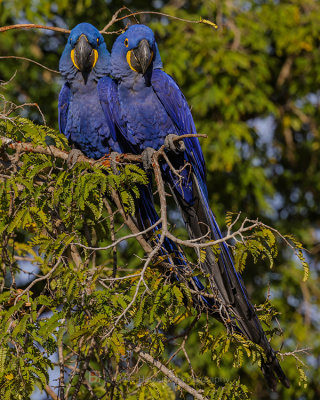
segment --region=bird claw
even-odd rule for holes
[[[142,157],[143,166],[145,170],[148,170],[152,168],[152,157],[155,152],[155,149],[151,148],[152,147],[147,147],[142,153],[141,157]]]
[[[67,164],[70,170],[71,169],[72,169],[78,160],[79,157],[84,156],[84,155],[81,150],[77,149],[72,149],[69,153],[67,160]]]
[[[13,139],[8,138],[4,137],[1,140],[1,147],[7,146],[8,145],[14,142]]]
[[[110,164],[112,171],[114,175],[119,175],[119,171],[117,167],[118,162],[117,159],[117,157],[121,154],[117,152],[111,152],[110,155]]]
[[[172,151],[177,154],[180,152],[184,152],[186,149],[185,145],[182,139],[178,141],[176,139],[180,136],[175,134],[174,134],[170,134],[166,136],[164,141],[164,145],[168,150]]]

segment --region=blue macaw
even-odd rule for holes
[[[118,140],[123,143],[124,151],[135,151],[138,155],[142,153],[146,168],[150,165],[152,153],[163,145],[167,146],[170,162],[179,173],[180,177],[172,171],[165,161],[161,166],[164,180],[169,186],[183,216],[190,238],[194,239],[206,236],[206,240],[223,238],[209,205],[205,163],[199,140],[195,138],[185,138],[175,145],[177,136],[185,134],[196,133],[194,122],[186,100],[175,81],[163,71],[159,50],[152,30],[145,25],[132,25],[115,40],[111,55],[111,74],[116,81],[104,82],[105,99],[109,101],[103,103],[105,114],[109,114],[119,130]],[[227,246],[224,242],[220,247],[218,261],[210,248],[206,248],[206,260],[201,264],[204,272],[210,275],[213,290],[218,292],[220,301],[227,310],[231,310],[243,335],[263,348],[266,355],[266,362],[262,361],[262,370],[270,386],[274,389],[277,382],[276,374],[285,387],[289,387],[290,383],[280,366],[275,352],[270,345],[252,305],[240,275],[235,269],[232,257]]]
[[[110,54],[107,49],[103,37],[95,27],[87,23],[80,23],[71,32],[60,60],[59,68],[65,82],[60,92],[58,106],[59,118],[59,129],[68,139],[75,151],[73,159],[79,156],[79,150],[88,157],[98,159],[112,152],[122,153],[127,146],[122,145],[119,131],[112,118],[113,109],[108,96],[108,91],[117,85],[108,75],[110,71]],[[136,200],[137,220],[139,228],[143,230],[154,224],[160,219],[154,207],[151,186],[140,185],[140,198]],[[164,257],[170,263],[178,267],[177,278],[181,279],[184,272],[190,268],[184,255],[173,242],[165,238],[161,252]],[[209,305],[213,310],[214,301],[203,296],[198,297],[194,299],[195,303]],[[197,290],[203,291],[204,287],[197,277],[193,277],[191,285]],[[136,148],[130,147],[128,151],[135,152]],[[161,229],[160,223],[157,229]]]
[[[70,144],[80,150],[87,156],[96,159],[100,158],[112,151],[121,152],[117,139],[113,123],[104,117],[99,94],[99,85],[102,77],[106,78],[110,71],[110,56],[103,37],[95,27],[87,23],[79,23],[71,32],[59,63],[59,69],[65,81],[60,93],[58,106],[59,116],[59,129],[67,138]]]

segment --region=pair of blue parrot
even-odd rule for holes
[[[164,181],[169,187],[183,217],[190,239],[196,239],[204,236],[208,239],[216,240],[222,237],[221,233],[209,205],[205,163],[199,140],[194,137],[177,141],[177,136],[196,132],[192,116],[186,100],[175,81],[163,71],[160,54],[152,30],[146,26],[138,24],[131,26],[115,40],[111,54],[107,50],[103,37],[95,27],[87,23],[81,23],[72,30],[60,60],[59,68],[65,82],[59,96],[59,123],[60,131],[65,134],[72,146],[91,158],[98,159],[112,152],[142,154],[143,164],[147,170],[150,166],[153,152],[165,144],[170,162],[179,174],[174,173],[171,168],[165,161],[160,165]],[[217,302],[202,296],[207,306],[212,308],[212,315],[221,320],[216,310],[220,304],[227,314],[233,314],[233,323],[237,331],[264,349],[266,360],[262,359],[261,368],[270,387],[275,390],[278,379],[288,388],[290,383],[282,370],[275,353],[269,343],[249,298],[240,275],[235,269],[230,252],[226,244],[222,243],[217,257],[209,247],[206,248],[206,258],[201,264],[203,272],[208,275],[212,287],[218,298]],[[154,208],[150,186],[140,188],[140,199],[137,199],[138,223],[143,228],[154,224],[159,218]],[[171,255],[172,262],[180,272],[188,264],[182,252],[173,242],[166,238],[163,246],[166,253]],[[200,291],[204,288],[198,278],[193,278],[193,282]]]

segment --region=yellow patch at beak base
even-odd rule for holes
[[[98,59],[98,51],[95,49],[93,49],[94,55],[94,61],[92,67],[93,68],[94,68]]]
[[[132,50],[130,50],[127,52],[126,59],[129,66],[133,71],[138,72],[136,69],[135,70],[131,64],[131,56]]]
[[[132,50],[130,50],[127,52],[126,59],[128,64],[131,69],[136,72],[140,72],[138,71],[132,66],[131,61],[131,56]],[[147,66],[149,66],[153,58],[153,51],[151,51],[151,56],[149,61],[149,65]],[[134,57],[136,58],[134,54],[133,52]]]
[[[72,49],[71,51],[71,55],[70,56],[73,63],[75,67],[79,70],[80,70],[79,66],[76,64],[74,56],[74,51],[76,50]]]

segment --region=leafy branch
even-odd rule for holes
[[[258,221],[246,219],[240,223],[240,216],[227,218],[228,231],[226,237],[217,241],[208,241],[206,236],[193,241],[178,239],[171,230],[167,215],[167,195],[160,168],[162,159],[166,160],[165,148],[161,147],[153,156],[153,168],[160,209],[159,222],[141,231],[134,218],[135,198],[140,195],[136,185],[147,184],[146,174],[139,168],[142,156],[129,154],[119,155],[116,160],[120,174],[114,174],[111,168],[109,155],[97,161],[81,156],[71,169],[67,167],[68,150],[65,138],[49,128],[35,125],[25,119],[8,116],[0,122],[0,231],[3,246],[0,258],[3,271],[10,269],[12,278],[21,269],[19,261],[26,259],[39,266],[41,273],[23,289],[14,289],[13,280],[9,289],[2,279],[3,312],[1,344],[11,344],[10,357],[13,365],[7,376],[30,373],[31,366],[37,369],[27,381],[30,388],[37,382],[47,393],[47,369],[51,365],[47,355],[37,356],[36,343],[46,349],[47,354],[58,349],[60,374],[58,399],[76,398],[84,386],[93,399],[96,390],[85,375],[92,370],[92,363],[98,361],[102,376],[110,375],[110,383],[103,382],[101,396],[118,386],[123,388],[119,366],[115,370],[100,363],[117,364],[129,351],[138,358],[130,373],[139,374],[145,363],[153,365],[157,371],[197,398],[211,398],[222,391],[211,382],[202,383],[197,381],[196,369],[185,345],[203,313],[209,312],[200,296],[218,300],[216,293],[211,294],[206,287],[202,292],[189,283],[199,270],[199,262],[183,266],[183,275],[178,268],[173,268],[172,255],[161,252],[165,238],[169,238],[180,246],[202,249],[232,238],[235,242],[235,253],[241,253],[239,245],[259,259],[263,255],[275,257],[275,242],[266,227]],[[145,255],[137,256],[139,268],[128,274],[125,268],[118,268],[122,244],[139,243]],[[164,333],[171,325],[176,325],[191,317],[193,322],[181,336],[182,340],[168,360],[161,361],[165,343],[176,344],[178,337],[168,341]],[[220,345],[227,352],[230,332],[228,327],[228,333],[216,340],[208,334],[200,335],[200,342],[206,351],[211,351],[218,365],[221,356],[216,356]],[[234,365],[239,367],[243,362],[243,350],[256,363],[258,351],[242,337],[235,342]],[[192,384],[179,377],[178,370],[170,367],[179,352],[187,360],[192,378]],[[223,386],[226,393],[239,394],[246,399],[246,386],[230,382]],[[25,350],[24,342],[27,332],[31,339],[28,349],[33,361],[20,365],[18,361]],[[4,379],[3,391],[8,392],[16,379]],[[151,393],[155,386],[149,376],[143,388]],[[261,313],[267,321],[271,321],[272,312],[266,306]],[[229,311],[217,309],[222,321],[229,327],[226,317]],[[65,383],[64,376],[65,370],[72,370],[69,380]],[[171,389],[165,385],[156,387],[168,394]],[[52,313],[51,317],[43,317],[44,311]],[[122,235],[123,223],[129,230]],[[48,138],[56,144],[47,146]],[[136,392],[137,386],[132,382],[132,390]],[[204,331],[209,332],[208,320]],[[109,261],[108,252],[114,253]],[[191,137],[195,135],[186,135],[178,138]],[[241,226],[235,230],[236,223]]]

